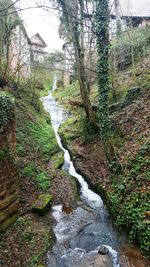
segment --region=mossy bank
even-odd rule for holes
[[[55,95],[58,100],[61,99],[66,107],[69,108],[70,117],[61,127],[59,132],[65,145],[71,152],[77,171],[81,173],[88,179],[90,185],[99,193],[103,195],[110,211],[117,225],[128,233],[129,240],[138,244],[143,254],[149,256],[150,241],[149,206],[149,191],[150,193],[149,183],[150,179],[148,167],[150,163],[149,152],[149,128],[148,123],[149,119],[149,115],[150,97],[149,99],[150,89],[142,90],[142,93],[133,101],[129,101],[129,103],[115,112],[111,113],[113,143],[117,152],[117,156],[122,168],[120,173],[112,175],[109,170],[110,169],[107,163],[98,134],[95,134],[86,121],[84,117],[82,108],[69,105],[68,97],[65,93],[69,91],[68,86],[64,91],[61,88],[55,92]],[[79,99],[78,90],[77,86],[73,93],[75,101]]]
[[[13,105],[5,109],[5,104],[4,107],[4,111],[6,114],[6,119],[12,118],[11,115],[15,108],[16,136],[16,152],[13,156],[13,159],[17,165],[19,176],[18,182],[19,184],[19,217],[15,224],[10,227],[7,231],[0,235],[0,265],[12,267],[24,266],[33,267],[45,264],[47,251],[51,249],[55,241],[55,238],[52,231],[53,222],[50,213],[43,216],[42,217],[33,212],[33,205],[40,194],[53,195],[53,203],[57,203],[59,204],[66,203],[68,198],[71,203],[76,203],[77,192],[75,183],[70,176],[60,170],[63,163],[63,154],[57,143],[50,119],[50,115],[44,111],[42,103],[39,101],[40,95],[45,93],[39,91],[34,100],[34,104],[31,100],[30,94],[26,93],[26,89],[24,87],[17,95],[12,89],[7,87],[6,90],[6,94],[9,94],[9,99],[6,95],[5,100],[13,99]],[[0,157],[4,157],[6,153],[1,153]],[[3,125],[5,126],[5,121]]]

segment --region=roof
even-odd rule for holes
[[[31,45],[40,46],[38,47],[46,48],[47,46],[47,45],[39,33],[37,33],[33,35],[30,39]]]
[[[148,17],[146,18],[150,17],[150,0],[119,0],[120,4],[120,15],[123,17]],[[112,5],[111,11],[112,15],[115,15],[114,6],[114,0],[110,0],[110,5]]]
[[[121,17],[144,17],[149,18],[150,16],[150,0],[118,0],[120,4],[120,13]],[[88,5],[88,12],[86,8],[85,9],[85,17],[91,16],[93,15],[93,11],[92,2],[89,2]],[[109,1],[110,5],[111,16],[115,15],[115,4],[114,6],[115,1],[114,0],[111,0]]]

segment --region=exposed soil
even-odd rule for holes
[[[83,144],[83,143],[79,141],[75,141],[72,143],[70,149],[73,145],[74,149],[74,152],[77,156],[75,161],[75,165],[77,172],[81,173],[86,178],[94,185],[98,182],[102,180],[103,180],[105,184],[109,183],[109,180],[107,180],[108,174],[109,172],[107,162],[104,154],[103,149],[98,137],[91,142],[92,143],[87,144]]]

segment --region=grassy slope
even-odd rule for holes
[[[47,167],[48,162],[50,161],[50,157],[60,151],[56,141],[54,133],[50,123],[50,119],[41,108],[40,112],[36,110],[30,104],[28,99],[25,99],[25,95],[21,98],[16,98],[15,102],[16,106],[17,136],[17,161],[20,172],[20,211],[21,215],[15,224],[5,233],[1,235],[0,242],[0,257],[3,266],[28,266],[33,267],[40,263],[44,262],[44,258],[48,249],[52,246],[52,233],[50,219],[47,221],[39,218],[31,212],[32,203],[40,192],[49,193],[51,182],[53,177],[50,171]]]
[[[54,195],[54,204],[67,203],[74,204],[78,198],[76,183],[71,177],[60,169],[64,161],[64,156],[57,143],[51,123],[49,114],[45,112],[38,97],[48,93],[49,86],[47,84],[45,90],[37,90],[38,94],[34,100],[34,107],[31,103],[31,95],[29,90],[20,90],[19,97],[15,95],[16,117],[16,133],[17,153],[16,158],[20,175],[19,185],[20,189],[20,216],[16,223],[12,226],[4,233],[0,236],[0,265],[4,266],[15,267],[21,266],[26,267],[34,267],[45,263],[46,252],[52,247],[54,240],[52,229],[53,222],[51,220],[50,213],[48,216],[40,217],[32,212],[32,205],[39,193],[46,193]],[[7,90],[14,96],[11,90]]]

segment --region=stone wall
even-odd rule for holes
[[[0,124],[1,122],[0,129],[0,231],[4,230],[9,226],[17,219],[18,215],[19,204],[18,199],[19,194],[18,189],[18,173],[15,162],[14,157],[15,150],[16,146],[16,139],[15,130],[16,128],[14,114],[14,108],[11,102],[8,97],[0,96]]]

